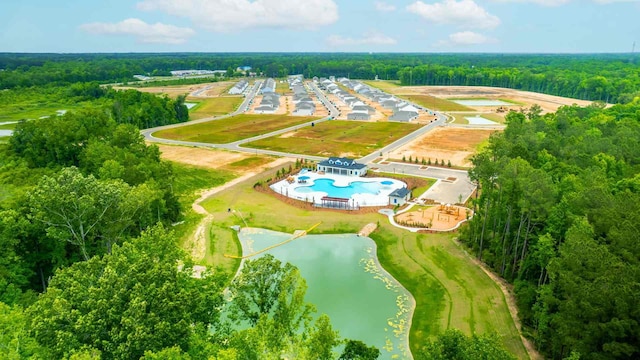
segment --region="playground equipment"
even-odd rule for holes
[[[224,254],[224,257],[236,259],[244,259],[249,258],[262,253],[290,242],[296,239],[306,235],[311,231],[321,224],[321,221],[308,229],[299,233],[284,241],[273,245],[253,253],[248,255],[240,256],[232,255],[228,254]]]

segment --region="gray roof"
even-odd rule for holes
[[[356,163],[355,160],[348,158],[330,157],[329,159],[322,161],[318,163],[319,165],[339,168],[348,169],[361,169],[367,166],[364,164]]]
[[[417,117],[418,117],[418,113],[411,111],[398,111],[389,117],[389,120],[394,121],[409,121]]]
[[[368,120],[370,119],[370,115],[368,113],[358,112],[352,112],[347,115],[347,119],[350,120]]]
[[[398,189],[397,189],[393,191],[393,192],[389,194],[389,197],[396,197],[403,198],[412,192],[412,191],[405,187],[402,188]]]

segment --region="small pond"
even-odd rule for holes
[[[306,301],[315,304],[319,314],[326,314],[330,317],[334,329],[338,330],[341,337],[361,341],[379,348],[381,352],[381,359],[410,359],[411,355],[408,346],[410,321],[415,303],[411,294],[407,291],[378,264],[375,243],[369,237],[360,237],[354,234],[341,234],[337,235],[310,235],[304,236],[251,258],[252,259],[269,254],[284,262],[288,262],[298,267],[308,286]],[[243,228],[239,234],[244,256],[292,238],[291,234],[252,228]]]

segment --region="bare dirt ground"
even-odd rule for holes
[[[472,215],[472,211],[463,207],[453,206],[454,205],[447,207],[439,205],[428,207],[423,207],[415,211],[410,211],[397,215],[395,219],[397,223],[408,222],[422,224],[434,230],[448,230],[453,228],[461,222],[465,220]]]
[[[560,106],[576,104],[582,106],[590,105],[592,101],[587,101],[537,93],[503,88],[486,87],[464,86],[415,86],[411,87],[394,87],[392,93],[400,95],[403,94],[411,95],[422,94],[448,99],[455,98],[473,98],[498,99],[509,100],[518,103],[507,108],[517,110],[521,108],[528,108],[534,104],[540,105],[545,112],[555,112]],[[497,107],[471,107],[479,111],[486,111],[495,112]]]
[[[188,85],[163,86],[149,87],[131,87],[125,86],[115,87],[113,88],[119,90],[134,89],[143,92],[159,94],[165,94],[172,98],[176,98],[177,96],[186,94],[189,95],[206,88],[207,89],[195,98],[208,97],[215,97],[226,94],[226,91],[236,83],[232,81],[224,81],[222,82],[218,82]]]
[[[190,165],[215,169],[224,167],[229,164],[253,156],[250,154],[233,152],[229,151],[179,146],[156,144],[159,148],[161,152],[161,158],[167,160],[178,162]]]
[[[389,158],[400,159],[404,156],[408,159],[410,156],[414,158],[437,160],[451,161],[452,165],[457,166],[467,167],[471,166],[470,158],[476,151],[477,146],[488,138],[495,130],[469,129],[464,128],[442,127],[438,127],[412,142],[401,147],[393,151],[389,154]]]

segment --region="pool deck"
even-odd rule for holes
[[[271,185],[271,189],[278,193],[290,198],[322,205],[321,199],[326,196],[335,196],[326,192],[322,191],[301,192],[296,189],[300,187],[308,187],[313,185],[315,180],[320,179],[329,179],[334,180],[333,185],[337,187],[347,187],[353,182],[379,183],[383,181],[389,181],[393,184],[387,185],[381,185],[380,190],[377,194],[356,193],[351,196],[352,205],[365,206],[384,206],[389,205],[389,195],[395,190],[407,186],[405,182],[395,179],[379,177],[374,178],[366,177],[347,176],[331,174],[320,174],[314,171],[308,171],[292,177],[294,181],[290,183],[287,178]],[[304,176],[309,177],[304,182],[300,182],[300,176]]]

